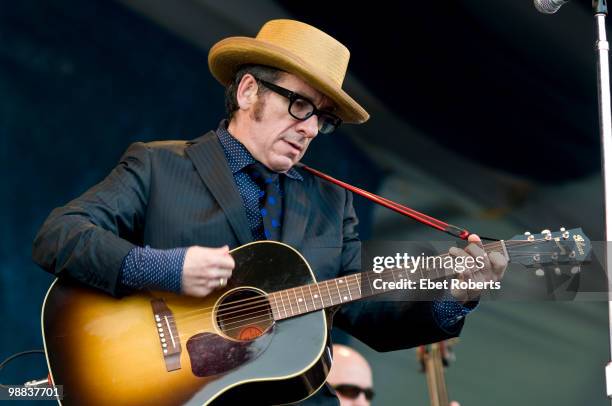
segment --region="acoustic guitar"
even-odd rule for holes
[[[310,396],[324,385],[331,363],[326,308],[384,293],[384,289],[374,289],[371,282],[374,275],[385,280],[452,277],[453,271],[424,269],[412,272],[402,269],[389,269],[377,275],[369,271],[318,282],[308,263],[299,252],[287,245],[271,241],[258,241],[231,250],[236,266],[227,287],[204,298],[193,298],[165,292],[141,292],[118,299],[64,278],[57,279],[51,286],[44,301],[41,318],[43,337],[49,370],[54,383],[63,386],[63,398],[57,400],[66,405],[190,405],[283,404],[297,402]],[[577,263],[585,259],[590,249],[590,243],[580,229],[524,236],[485,245],[485,251],[498,251],[511,260],[528,266],[566,262]]]

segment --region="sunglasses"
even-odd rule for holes
[[[375,394],[372,388],[362,388],[358,386],[349,384],[340,384],[333,387],[336,391],[344,397],[351,399],[356,399],[362,391],[364,393],[365,397],[368,401],[372,400]]]

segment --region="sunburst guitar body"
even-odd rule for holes
[[[287,245],[268,241],[248,244],[231,251],[237,265],[227,287],[201,299],[160,292],[139,293],[118,299],[69,280],[57,279],[49,290],[43,306],[42,323],[47,360],[54,383],[63,386],[63,398],[59,401],[65,405],[169,405],[282,404],[298,401],[311,395],[323,385],[331,363],[327,342],[327,323],[324,310],[310,311],[298,317],[282,318],[288,314],[290,304],[277,297],[272,301],[269,292],[310,284],[316,281],[309,265],[299,253]]]

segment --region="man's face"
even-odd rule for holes
[[[245,75],[242,81],[252,81],[252,85],[259,89],[254,95],[255,99],[246,109],[241,108],[245,120],[239,125],[242,135],[238,137],[256,159],[271,169],[278,172],[286,172],[303,157],[310,143],[318,135],[318,116],[314,115],[303,121],[297,120],[288,113],[289,99],[268,89],[263,89],[264,85],[254,80],[251,75]],[[309,99],[320,109],[326,109],[331,107],[329,100],[323,95],[296,76],[282,72],[280,78],[275,84]]]
[[[365,395],[360,389],[371,389],[373,384],[371,368],[365,359],[353,349],[349,347],[334,345],[334,353],[332,367],[326,381],[333,387],[336,388],[337,395],[341,406],[369,406],[370,402]],[[346,394],[343,394],[342,386],[354,388],[352,390],[348,390]],[[356,393],[355,388],[359,388]],[[353,391],[353,395],[349,394]]]

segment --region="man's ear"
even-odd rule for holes
[[[247,110],[257,101],[258,95],[258,84],[254,77],[250,74],[245,74],[242,78],[238,86],[236,94],[238,105],[241,110]]]

